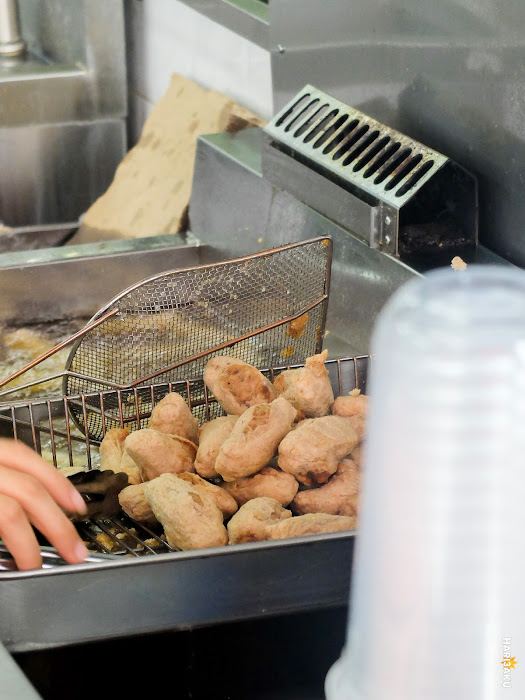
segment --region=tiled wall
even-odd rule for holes
[[[130,120],[129,124],[130,144],[136,142],[145,119],[153,106],[166,90],[172,73],[176,72],[195,81],[201,85],[222,92],[267,120],[272,115],[272,99],[270,53],[265,50],[217,24],[176,0],[126,0],[127,52]]]

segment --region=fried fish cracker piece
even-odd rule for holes
[[[178,436],[169,435],[150,428],[145,428],[131,433],[125,440],[125,451],[140,469],[143,481],[151,480],[165,473],[189,472],[194,471],[193,463],[197,448],[192,442]]]
[[[355,530],[357,523],[357,518],[339,515],[333,515],[321,513],[310,513],[304,515],[293,517],[290,519],[268,524],[266,526],[266,538],[270,540],[283,539],[313,534],[319,534],[349,530]]]
[[[340,460],[351,452],[359,442],[359,437],[347,418],[336,416],[325,416],[318,418],[305,420],[298,424],[296,428],[285,436],[279,446],[278,466],[284,471],[293,475],[302,484],[309,486],[315,483],[321,484],[326,482],[336,471]]]
[[[171,473],[166,473],[145,484],[144,492],[146,499],[158,521],[162,524],[168,544],[174,548],[184,550],[197,549],[225,545],[228,541],[228,535],[223,522],[223,514],[209,494]]]
[[[100,461],[100,470],[111,470],[116,473],[121,472],[126,473],[130,484],[138,484],[142,482],[142,476],[139,468],[133,460],[127,453],[125,449],[125,441],[131,432],[126,428],[111,428],[106,433],[99,447]]]
[[[327,357],[327,350],[306,359],[305,366],[297,369],[285,370],[274,379],[274,385],[280,396],[288,400],[294,407],[308,418],[319,417],[326,415],[334,401],[334,396],[327,370],[324,363]]]
[[[148,427],[170,435],[177,435],[197,444],[198,436],[198,421],[193,416],[186,402],[182,396],[175,392],[171,392],[164,397],[152,410]]]
[[[226,518],[232,516],[238,510],[238,506],[233,496],[220,486],[211,483],[202,478],[197,474],[189,472],[176,473],[177,478],[183,479],[187,482],[192,484],[198,489],[203,489],[205,493],[211,496],[218,507]]]
[[[333,403],[331,410],[332,414],[347,417],[357,415],[367,416],[369,400],[367,395],[361,393],[359,389],[354,389],[347,395],[337,397]]]
[[[227,525],[229,540],[229,544],[236,544],[248,542],[261,541],[267,539],[267,534],[266,529],[268,524],[292,517],[292,513],[275,500],[268,497],[258,497],[245,503],[231,519]]]
[[[254,405],[262,403],[269,403],[277,398],[277,392],[271,383],[258,369],[239,359],[225,356],[219,356],[211,359],[206,365],[203,376],[205,384],[214,395],[225,412],[229,414],[240,415],[249,408]]]
[[[144,495],[144,491],[145,483],[135,485],[131,485],[123,489],[119,494],[118,498],[121,508],[128,516],[137,521],[153,524],[157,522],[152,510]]]
[[[360,443],[353,449],[349,456],[349,457],[360,471],[362,469],[363,457],[364,443]]]
[[[291,475],[271,467],[264,467],[261,471],[253,476],[237,479],[231,482],[225,482],[223,489],[233,496],[239,506],[243,505],[248,501],[260,497],[268,497],[274,499],[283,506],[287,506],[293,499],[297,492],[299,485],[296,479]]]
[[[279,398],[269,404],[259,404],[251,407],[241,415],[235,424],[230,435],[221,447],[215,463],[215,468],[225,481],[233,481],[238,478],[254,474],[267,464],[275,454],[279,444],[285,435],[291,430],[296,414],[296,409],[285,399]]]
[[[361,414],[357,414],[346,417],[346,419],[351,426],[355,431],[358,437],[360,443],[365,439],[367,426],[366,421],[366,416]]]
[[[222,416],[205,423],[200,427],[199,436],[199,444],[194,465],[196,471],[202,478],[216,478],[218,475],[215,469],[215,463],[221,447],[230,434],[238,418],[235,414],[227,416]]]
[[[301,515],[308,513],[322,513],[346,516],[356,516],[358,511],[358,505],[360,482],[360,475],[357,466],[349,459],[344,459],[339,464],[336,472],[327,483],[317,488],[301,491],[295,497],[290,506],[294,514]]]

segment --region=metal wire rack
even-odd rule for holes
[[[36,400],[0,406],[0,435],[21,440],[33,448],[56,467],[68,471],[73,469],[94,470],[99,464],[98,445],[77,429],[70,417],[72,406],[83,413],[86,420],[95,400],[100,408],[99,416],[104,434],[109,428],[130,426],[147,427],[152,408],[171,391],[182,395],[200,422],[222,415],[222,410],[213,395],[209,393],[201,379],[188,379],[179,381],[120,390]],[[77,524],[77,529],[90,550],[113,555],[136,557],[174,551],[163,538],[162,531],[146,526],[121,513],[111,518],[95,518]],[[366,391],[366,380],[370,357],[359,356],[327,360],[326,365],[335,396],[344,395],[356,388]],[[271,381],[283,370],[297,367],[302,365],[288,365],[262,370]]]

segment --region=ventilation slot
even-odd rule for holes
[[[379,151],[375,159],[363,174],[363,178],[368,178],[376,172],[399,150],[400,146],[400,142],[395,142],[389,146],[384,149],[382,153]]]
[[[321,121],[315,128],[310,131],[304,139],[304,143],[308,143],[324,129],[328,126],[328,124],[338,115],[338,110],[333,110],[323,119]]]
[[[378,184],[381,183],[402,164],[411,153],[412,151],[411,149],[405,147],[389,161],[388,160],[379,175],[374,179],[374,184]]]
[[[389,183],[385,186],[385,190],[388,191],[393,189],[398,186],[401,181],[420,163],[423,157],[420,153],[418,155],[410,159],[395,175]]]
[[[337,160],[345,154],[354,145],[360,140],[369,129],[369,125],[365,125],[360,128],[351,136],[344,140],[342,144],[336,152],[332,158],[334,161]]]
[[[408,180],[395,194],[396,197],[400,197],[407,193],[410,189],[416,185],[422,178],[434,165],[434,161],[427,161],[417,170],[411,176]]]
[[[301,96],[276,122],[276,126],[280,126],[283,122],[287,120],[292,114],[296,113],[300,106],[310,97],[310,93],[308,93]]]
[[[288,124],[285,128],[285,132],[287,132],[303,118],[307,116],[319,101],[319,99],[314,99],[295,116]]]
[[[294,134],[294,137],[299,137],[309,129],[314,123],[316,121],[322,117],[322,116],[328,108],[328,104],[324,104],[297,129]]]
[[[356,164],[353,169],[354,172],[358,172],[360,170],[376,156],[390,141],[389,137],[383,137],[372,146],[366,150],[363,156]]]
[[[356,146],[348,155],[343,162],[343,166],[347,166],[363,153],[369,146],[375,142],[379,134],[379,131],[374,131],[360,142],[358,142]]]
[[[313,148],[316,149],[325,143],[345,122],[348,118],[348,115],[343,115],[331,126],[327,129],[313,145]]]
[[[327,145],[323,151],[323,154],[328,154],[348,136],[355,128],[359,124],[359,120],[355,119],[348,124],[344,127],[340,133],[336,135],[332,141]]]

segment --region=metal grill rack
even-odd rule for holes
[[[66,420],[73,406],[82,412],[87,422],[89,413],[95,402],[100,406],[99,418],[104,434],[111,427],[147,427],[152,408],[168,393],[174,391],[182,395],[200,422],[222,415],[222,410],[213,396],[209,394],[202,380],[183,380],[180,381],[125,390],[101,392],[97,394],[72,396],[14,404],[0,409],[0,423],[4,428],[3,433],[24,441],[52,462],[57,467],[96,468],[98,460],[98,446]],[[112,518],[96,518],[76,525],[80,534],[91,550],[108,554],[137,557],[174,551],[163,538],[162,531],[149,528],[122,513]],[[335,396],[345,394],[355,388],[365,391],[368,357],[362,356],[330,360],[326,363]],[[281,366],[262,371],[271,380],[289,366]]]

